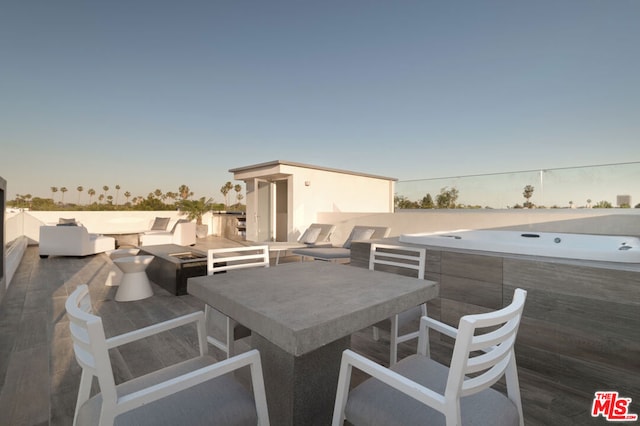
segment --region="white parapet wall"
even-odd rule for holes
[[[452,209],[435,209],[433,210],[405,210],[394,213],[353,213],[325,212],[317,214],[317,222],[335,224],[336,228],[330,241],[335,244],[343,244],[353,227],[357,225],[386,226],[390,227],[390,238],[410,233],[446,231],[462,229],[495,229],[574,233],[608,235],[619,235],[640,236],[640,209],[520,209],[498,210],[484,209],[480,210]]]
[[[39,237],[39,226],[57,224],[60,218],[69,219],[73,218],[87,228],[90,233],[110,234],[137,233],[148,230],[156,217],[170,217],[170,228],[177,220],[186,218],[177,211],[50,211],[28,211],[8,214],[6,224],[7,242],[21,236],[26,236],[29,240],[29,244],[37,244]],[[208,213],[203,216],[203,224],[208,225],[208,235],[220,236],[220,216]]]

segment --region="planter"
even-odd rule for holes
[[[204,224],[200,225],[196,225],[196,237],[199,238],[206,238],[208,235],[208,225]]]

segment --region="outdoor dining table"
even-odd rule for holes
[[[439,288],[435,282],[383,272],[319,261],[282,264],[277,267],[244,269],[225,274],[188,278],[188,293],[252,330],[251,345],[260,351],[262,361],[270,420],[275,425],[330,425],[342,352],[350,346],[350,335],[393,315],[437,297]]]

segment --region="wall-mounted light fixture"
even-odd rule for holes
[[[307,186],[307,187],[311,185],[311,182],[307,180],[306,182],[305,180],[305,186]]]

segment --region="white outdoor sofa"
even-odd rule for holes
[[[190,246],[196,244],[196,223],[181,219],[176,222],[171,230],[152,230],[142,233],[140,237],[141,246],[145,246],[167,244],[173,244],[183,246]]]
[[[98,234],[89,233],[85,227],[80,225],[68,226],[52,226],[46,225],[40,227],[39,236],[39,254],[41,258],[46,258],[49,256],[85,256],[109,251],[115,249],[115,238],[105,236]]]

